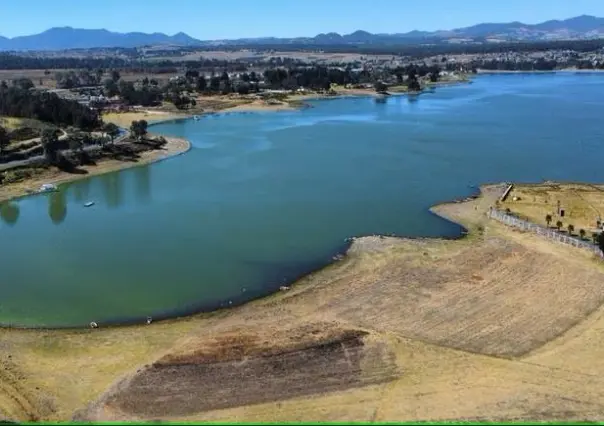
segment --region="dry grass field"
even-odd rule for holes
[[[548,214],[552,216],[551,226],[555,226],[557,221],[562,221],[564,230],[570,223],[574,226],[576,234],[581,228],[588,232],[588,236],[597,231],[597,220],[604,220],[604,185],[593,185],[566,183],[564,184],[548,183],[536,184],[515,185],[506,200],[500,204],[500,208],[508,208],[513,212],[531,221],[542,225],[546,225],[545,219]],[[558,216],[558,203],[564,211],[564,217]]]
[[[505,420],[591,420],[604,419],[604,266],[585,252],[512,229],[486,218],[485,212],[498,198],[506,186],[486,186],[478,199],[438,206],[433,211],[467,226],[470,236],[458,241],[364,237],[355,240],[346,258],[297,282],[291,289],[237,308],[144,326],[74,331],[0,330],[0,416],[20,420],[107,420],[304,421]]]
[[[392,58],[392,55],[369,55],[353,53],[304,52],[294,51],[276,51],[271,53],[265,52],[256,52],[252,50],[226,51],[206,51],[200,50],[184,56],[179,54],[174,56],[150,57],[149,60],[161,61],[162,60],[179,60],[183,61],[192,60],[197,60],[201,57],[206,59],[227,60],[231,61],[238,60],[254,59],[269,60],[272,58],[290,58],[308,61],[349,62],[360,61],[362,57],[371,60],[388,60]]]
[[[48,71],[43,69],[35,70],[24,69],[22,70],[0,70],[0,81],[4,80],[8,82],[21,78],[26,78],[31,79],[35,86],[41,88],[53,89],[56,88],[55,71],[53,70]],[[70,71],[68,70],[60,70],[63,71]]]

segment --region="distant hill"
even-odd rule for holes
[[[61,50],[81,48],[124,47],[137,47],[147,45],[156,45],[167,44],[180,45],[199,44],[200,42],[181,32],[171,37],[162,33],[154,33],[150,34],[137,32],[125,33],[117,33],[102,29],[77,29],[69,27],[61,27],[59,28],[52,28],[39,34],[10,38],[0,37],[0,50]]]
[[[326,45],[400,44],[430,42],[457,42],[461,40],[490,41],[569,40],[599,38],[604,38],[604,18],[584,15],[564,20],[552,20],[532,25],[519,22],[503,23],[483,23],[464,28],[431,32],[415,30],[407,33],[387,34],[374,34],[360,30],[344,35],[333,32],[319,34],[314,37],[284,38],[269,37],[228,40],[201,41],[181,32],[172,36],[161,33],[150,34],[137,32],[121,33],[112,32],[104,29],[77,29],[69,27],[53,28],[39,34],[12,38],[0,37],[0,50],[22,51],[27,50],[56,50],[117,47],[128,48],[155,45],[201,46],[206,45],[247,45],[270,44],[274,45],[301,44]]]

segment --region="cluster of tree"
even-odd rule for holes
[[[600,249],[604,252],[604,232],[594,232],[591,236],[593,243],[598,245]],[[545,221],[548,227],[550,227],[553,221],[553,217],[550,213],[545,216]],[[575,226],[572,224],[568,224],[567,227],[568,235],[572,236],[575,231]],[[580,229],[577,233],[582,241],[586,238],[587,233],[584,229]],[[564,225],[561,220],[557,220],[554,226],[559,232]],[[602,225],[598,220],[598,228]],[[509,209],[505,210],[509,212]]]
[[[87,69],[89,70],[101,68],[121,68],[128,67],[131,62],[127,60],[114,56],[109,56],[101,58],[93,57],[43,57],[27,56],[10,53],[0,53],[0,69],[10,70],[29,69],[43,69],[47,70],[66,69]]]
[[[55,75],[55,79],[57,83],[57,87],[63,89],[68,89],[85,86],[91,86],[100,84],[105,71],[101,68],[98,68],[93,71],[86,69],[79,70],[78,72],[73,71],[61,72],[57,72]]]
[[[526,60],[499,60],[495,59],[487,60],[476,60],[471,62],[470,67],[488,70],[521,71],[550,71],[558,69],[570,68],[587,69],[604,69],[604,62],[595,62],[574,58],[562,60],[540,58],[534,61]]]
[[[430,56],[452,54],[478,54],[516,52],[533,52],[559,50],[569,50],[579,52],[594,52],[604,47],[604,39],[584,40],[531,41],[508,42],[498,43],[480,43],[454,44],[443,41],[430,39],[423,42],[413,41],[403,42],[396,44],[381,44],[377,43],[356,45],[352,44],[336,44],[332,45],[324,44],[293,43],[285,45],[279,44],[262,44],[254,45],[254,50],[260,52],[266,52],[283,51],[287,45],[287,51],[293,51],[309,53],[315,52],[336,53],[383,54],[398,56],[407,56],[413,59],[419,59]],[[237,51],[243,49],[249,49],[250,45],[229,45],[228,50]],[[224,46],[213,48],[205,46],[205,50],[226,50]]]
[[[143,137],[147,134],[148,124],[146,120],[142,120],[138,121],[133,121],[129,129],[132,137],[133,137],[140,141]]]
[[[3,151],[10,143],[9,133],[8,132],[4,127],[0,126],[0,155],[1,155]]]
[[[159,87],[158,81],[154,79],[144,78],[138,87],[135,83],[122,80],[119,71],[114,70],[110,73],[110,77],[105,80],[103,86],[105,96],[110,97],[119,95],[125,103],[131,105],[154,106],[160,103],[163,97],[162,91]]]
[[[54,124],[60,127],[73,126],[87,130],[98,128],[101,123],[98,113],[83,105],[76,101],[63,99],[53,93],[33,91],[14,85],[10,86],[3,82],[0,85],[0,115],[4,115],[11,116],[36,119]]]

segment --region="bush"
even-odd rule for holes
[[[9,133],[9,137],[12,142],[18,142],[39,137],[41,136],[41,131],[42,130],[28,127],[21,127],[23,128],[16,129]]]

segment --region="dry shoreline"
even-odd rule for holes
[[[541,407],[548,419],[582,415],[603,396],[600,382],[587,373],[572,381],[572,376],[586,369],[604,371],[600,340],[562,332],[600,305],[602,272],[580,253],[511,230],[487,218],[485,211],[498,197],[507,184],[482,185],[480,195],[433,206],[431,211],[470,230],[468,237],[456,240],[362,237],[354,240],[345,258],[298,281],[288,290],[237,307],[146,325],[85,330],[0,330],[0,367],[0,379],[9,386],[0,390],[0,414],[13,419],[112,421],[152,420],[187,421],[411,421],[524,416],[530,418]],[[362,342],[339,352],[319,353],[324,341],[348,334],[358,335]],[[2,393],[10,392],[31,402],[22,409],[13,400],[2,399]],[[218,401],[213,395],[211,383],[220,383],[226,393]],[[328,379],[339,386],[325,390],[323,374],[338,367]],[[267,376],[266,362],[278,365],[277,376]],[[557,412],[541,397],[545,394],[555,398]],[[576,353],[594,358],[588,367]],[[580,301],[596,296],[596,305]],[[257,392],[258,382],[266,386],[266,392]],[[585,401],[585,406],[575,405],[573,401]],[[565,285],[551,286],[552,279]],[[379,378],[377,382],[364,381],[370,377]]]

